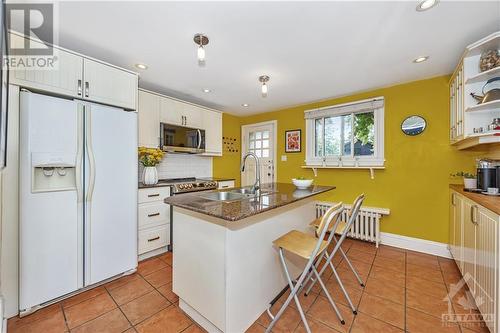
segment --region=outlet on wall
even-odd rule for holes
[[[286,162],[287,160],[287,155],[281,155],[281,160],[282,162]]]

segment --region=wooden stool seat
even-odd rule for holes
[[[336,234],[342,234],[345,229],[347,225],[347,223],[343,221],[340,221],[335,231]],[[310,223],[310,226],[312,226],[316,228],[318,228],[320,223],[322,219],[322,216],[314,220]],[[334,225],[332,223],[332,229]],[[330,229],[329,231],[331,231]]]
[[[293,230],[273,241],[273,244],[280,248],[297,255],[305,259],[310,259],[312,253],[317,244],[318,240],[316,237],[312,236],[296,230]],[[316,257],[324,252],[322,251],[327,247],[328,243],[327,241],[323,241],[320,247],[320,249],[317,253]]]

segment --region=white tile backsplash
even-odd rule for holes
[[[197,177],[212,177],[212,157],[205,157],[187,154],[180,154],[166,153],[162,161],[157,167],[159,179],[174,178]],[[142,175],[143,167],[139,162],[139,179],[142,180]]]

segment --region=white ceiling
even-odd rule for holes
[[[63,46],[123,67],[134,69],[133,64],[141,62],[148,65],[149,69],[140,72],[140,86],[149,89],[239,115],[263,112],[366,90],[451,73],[465,46],[500,28],[500,1],[483,2],[473,1],[448,2],[443,0],[434,8],[425,12],[415,11],[417,1],[393,2],[123,2],[64,2],[59,5],[59,44]],[[206,67],[198,66],[193,35],[199,32],[207,34],[211,40],[206,49]],[[262,74],[270,75],[268,98],[261,98],[258,76]],[[430,60],[416,65],[411,61],[419,55],[430,55]],[[250,108],[242,108],[241,103],[250,103]],[[202,92],[203,87],[211,89],[209,94]]]

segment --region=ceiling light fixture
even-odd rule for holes
[[[259,82],[263,83],[262,84],[261,88],[261,92],[263,97],[267,97],[268,93],[268,87],[267,83],[270,79],[270,77],[266,75],[263,75],[259,77]]]
[[[204,46],[208,44],[209,42],[209,38],[205,35],[201,33],[197,33],[199,34],[195,34],[193,39],[194,41],[198,46],[197,53],[198,61],[200,62],[204,62],[205,60],[205,51]]]
[[[142,70],[145,70],[149,67],[146,65],[141,63],[137,63],[136,65],[135,63],[135,67]]]
[[[210,93],[211,91],[211,90],[206,88],[202,90],[204,91],[202,92],[206,93]]]
[[[420,56],[413,60],[414,63],[421,63],[429,59],[429,56]]]
[[[249,107],[249,104],[245,103],[241,104],[242,107]]]
[[[417,5],[416,10],[419,11],[425,11],[430,9],[435,6],[439,3],[439,0],[423,0]]]

